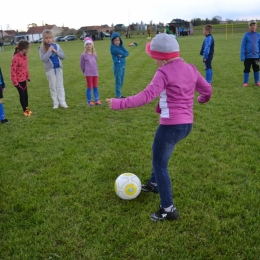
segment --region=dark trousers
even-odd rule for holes
[[[244,73],[249,73],[251,68],[252,65],[252,67],[254,72],[258,72],[259,70],[259,64],[257,64],[257,61],[259,61],[259,59],[253,58],[246,58],[244,62]]]
[[[20,103],[23,109],[23,111],[26,111],[26,107],[28,107],[28,97],[27,86],[27,82],[25,81],[23,82],[19,82],[19,86],[16,87],[18,91],[20,99]]]

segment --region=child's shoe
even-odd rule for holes
[[[3,118],[0,122],[2,123],[6,123],[9,124],[10,123],[6,118],[4,120]]]
[[[88,102],[89,107],[90,106],[94,106],[94,102],[93,101],[89,101],[91,102]]]
[[[101,106],[102,104],[100,100],[99,99],[96,103],[95,101],[95,104]]]
[[[248,87],[248,85],[249,84],[245,83],[244,82],[243,87]]]
[[[257,86],[260,87],[260,82],[258,82],[254,84]]]
[[[166,212],[162,206],[160,205],[159,209],[156,213],[152,213],[150,216],[151,220],[156,221],[161,221],[165,219],[170,220],[177,220],[179,218],[179,214],[176,208],[173,206],[170,212]]]
[[[154,185],[148,180],[146,183],[141,185],[141,190],[147,192],[152,192],[156,194],[160,193],[158,191],[158,187]]]
[[[62,105],[59,105],[63,108],[68,108],[68,105],[66,104]]]
[[[27,112],[27,110],[23,112],[24,116],[28,117],[29,116],[31,115]]]
[[[26,107],[26,110],[29,115],[33,114],[32,113],[32,111],[28,108],[30,107]]]

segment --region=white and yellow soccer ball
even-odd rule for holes
[[[116,194],[122,199],[126,200],[130,200],[135,198],[140,194],[141,190],[141,182],[140,180],[135,174],[131,173],[123,173],[116,179],[114,185]]]

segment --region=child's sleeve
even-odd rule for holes
[[[122,99],[113,99],[112,104],[112,109],[115,110],[120,110],[128,108],[133,108],[142,106],[152,101],[162,93],[165,88],[167,84],[167,82],[163,75],[163,73],[159,71],[157,71],[154,77],[151,82],[145,89],[134,96],[132,96]]]
[[[125,57],[129,56],[129,52],[122,46],[122,49],[124,53],[122,56]]]
[[[246,42],[246,35],[244,35],[241,42],[240,53],[240,60],[243,61],[245,60],[245,56]],[[259,42],[259,48],[260,46],[260,40]]]
[[[209,101],[212,95],[212,87],[198,71],[197,72],[197,76],[198,74],[195,90],[200,94],[197,100],[200,103],[205,103]]]
[[[63,51],[59,45],[57,45],[57,56],[62,60],[66,59],[65,58],[65,55]]]
[[[209,51],[210,53],[210,48],[212,43],[212,39],[213,40],[211,36],[210,37],[206,37],[204,46],[203,55],[203,59],[207,59],[208,57]]]
[[[118,48],[115,46],[111,46],[110,50],[111,52],[111,54],[120,55],[124,55],[124,53],[123,49]]]
[[[43,63],[49,62],[47,61],[49,60],[51,55],[52,55],[52,52],[48,50],[45,54],[42,48],[43,47],[40,47],[39,50],[40,57]]]
[[[16,73],[18,65],[18,60],[16,59],[16,55],[14,55],[14,56],[11,63],[11,80],[14,86],[18,86],[19,84]]]
[[[82,54],[80,60],[80,66],[81,70],[83,73],[84,74],[85,67],[84,54]]]
[[[30,74],[28,68],[28,67],[27,65],[26,78],[29,82],[30,80]],[[28,64],[28,63],[27,62],[27,64]]]

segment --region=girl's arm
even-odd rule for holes
[[[48,61],[49,59],[52,54],[52,53],[49,49],[45,54],[42,48],[41,46],[39,49],[39,51],[40,57],[43,63],[49,62]]]
[[[124,51],[120,49],[115,46],[112,45],[110,49],[112,54],[119,55],[124,55]]]
[[[212,87],[198,71],[197,70],[198,76],[195,89],[200,95],[197,100],[200,103],[205,103],[209,101],[212,95]]]
[[[62,60],[64,60],[65,59],[65,55],[63,51],[59,45],[57,43],[57,50],[56,55]]]
[[[124,52],[122,56],[122,57],[126,57],[129,56],[129,52],[122,46],[123,52]]]
[[[18,86],[19,84],[18,82],[16,73],[18,65],[18,60],[16,59],[16,55],[14,55],[14,56],[11,63],[11,80],[14,86]]]
[[[80,62],[80,66],[81,70],[83,73],[84,74],[85,65],[84,54],[82,54],[81,57]]]
[[[134,96],[122,99],[116,99],[114,98],[110,101],[107,102],[111,102],[111,108],[114,110],[119,110],[129,108],[133,108],[137,107],[142,106],[152,101],[161,94],[164,90],[167,84],[167,82],[164,77],[162,72],[161,71],[157,71],[154,77],[151,82],[145,89]]]

